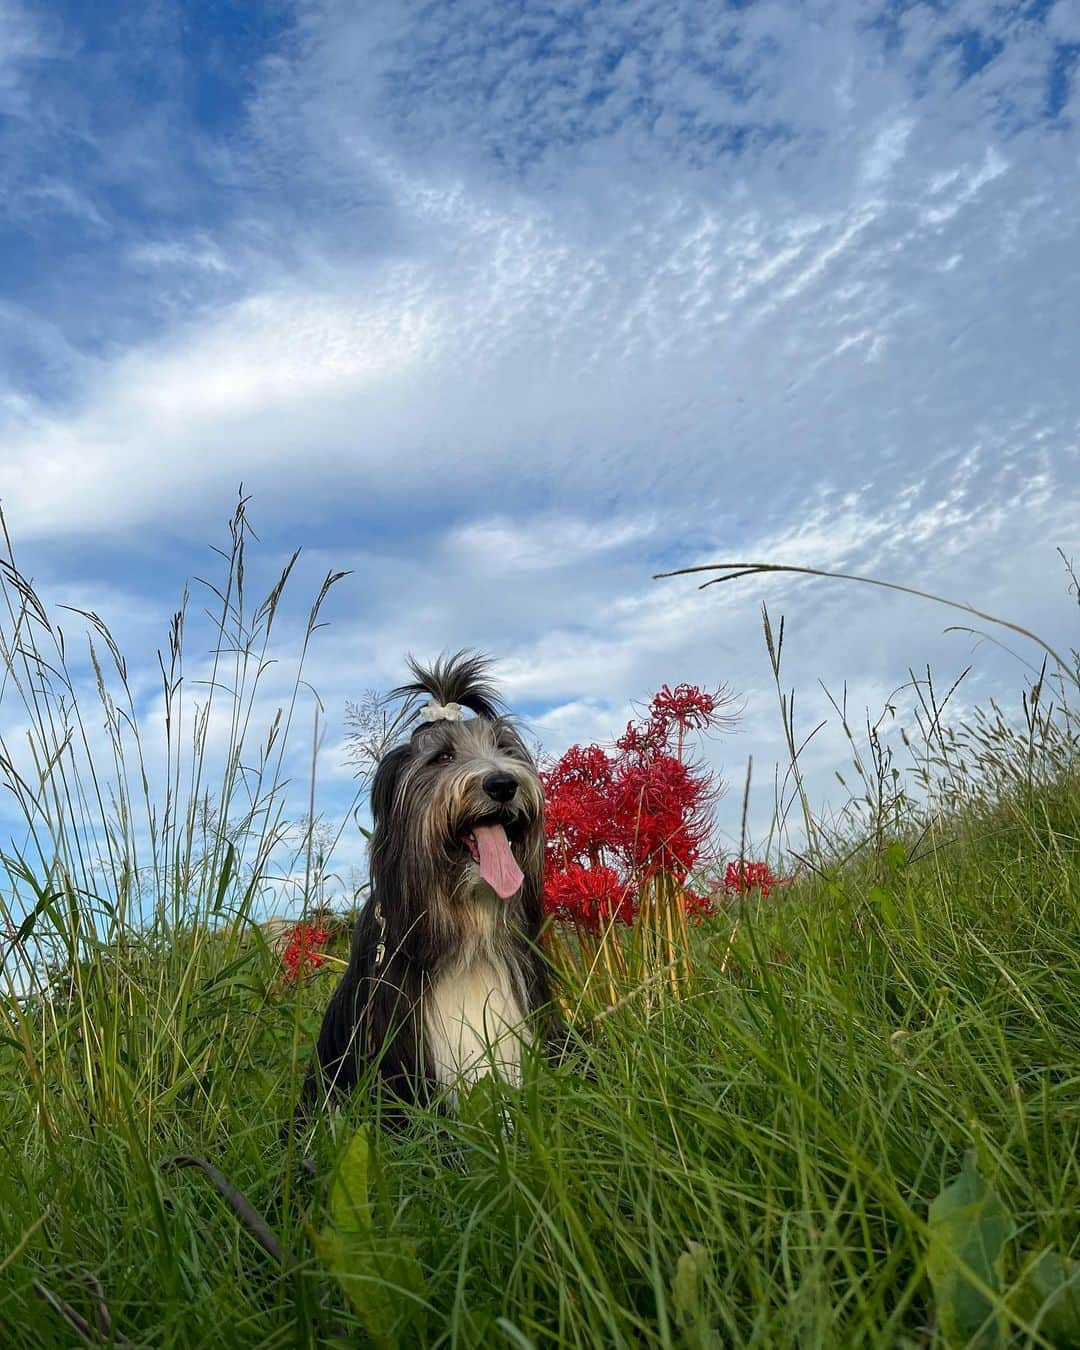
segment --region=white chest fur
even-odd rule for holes
[[[486,953],[474,955],[470,961],[448,968],[437,977],[424,1003],[425,1035],[428,1067],[436,1079],[455,1096],[457,1086],[472,1083],[494,1070],[499,1076],[512,1083],[520,1081],[521,1042],[528,1035],[524,1022],[524,1011],[511,971],[504,962]]]

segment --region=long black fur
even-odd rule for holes
[[[482,724],[419,723],[406,741],[383,754],[371,789],[370,894],[353,931],[349,964],[327,1008],[316,1048],[317,1061],[305,1084],[303,1104],[306,1111],[351,1091],[373,1063],[379,1085],[402,1102],[427,1102],[438,1085],[425,1062],[423,999],[442,969],[457,958],[469,936],[470,899],[452,891],[448,900],[442,878],[452,876],[457,861],[452,842],[454,823],[448,826],[445,852],[433,845],[433,859],[417,847],[417,823],[409,814],[423,809],[422,790],[439,785],[427,763],[440,744],[472,744],[461,737],[497,738],[498,746],[514,757],[514,769],[531,809],[525,835],[513,848],[525,877],[504,936],[506,959],[513,966],[535,1043],[551,1045],[555,1031],[550,970],[539,944],[543,912],[543,839],[542,798],[534,764],[488,678],[489,663],[478,655],[462,652],[425,667],[409,661],[415,679],[393,693],[416,704],[421,696],[441,704],[457,703],[475,713]]]

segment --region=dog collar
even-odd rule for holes
[[[429,723],[441,720],[459,722],[464,720],[462,707],[459,703],[453,702],[443,705],[433,701],[421,709],[421,719]]]

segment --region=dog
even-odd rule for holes
[[[551,971],[539,944],[543,914],[544,800],[536,765],[489,679],[489,660],[461,651],[426,668],[408,661],[415,679],[392,692],[404,698],[407,739],[382,754],[371,786],[370,895],[355,926],[348,965],[327,1007],[304,1095],[305,1106],[324,1105],[351,1092],[370,1066],[376,1066],[375,1083],[401,1102],[445,1101],[453,1108],[462,1089],[490,1071],[512,1084],[520,1080],[523,1045],[549,1046],[555,1033]]]

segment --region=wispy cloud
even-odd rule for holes
[[[633,699],[664,679],[728,679],[751,696],[750,723],[769,755],[757,599],[789,606],[793,681],[855,676],[873,697],[927,659],[955,660],[930,618],[903,602],[810,586],[719,593],[647,581],[650,571],[740,553],[881,572],[1026,617],[1066,644],[1068,615],[1055,545],[1075,550],[1080,489],[1076,311],[1080,309],[1077,28],[1068,4],[805,5],[768,0],[736,8],[638,2],[511,7],[473,0],[427,6],[306,4],[278,11],[250,39],[222,27],[194,42],[179,9],[157,8],[127,40],[58,20],[43,28],[16,11],[0,56],[0,100],[36,114],[8,164],[5,227],[21,244],[0,318],[0,496],[15,532],[57,577],[78,550],[84,572],[162,602],[243,479],[273,549],[314,538],[320,561],[359,570],[315,677],[330,701],[400,678],[402,654],[475,643],[503,656],[508,687],[549,741],[618,729]],[[153,559],[141,588],[122,575],[121,544]],[[983,688],[1012,677],[983,653]]]

